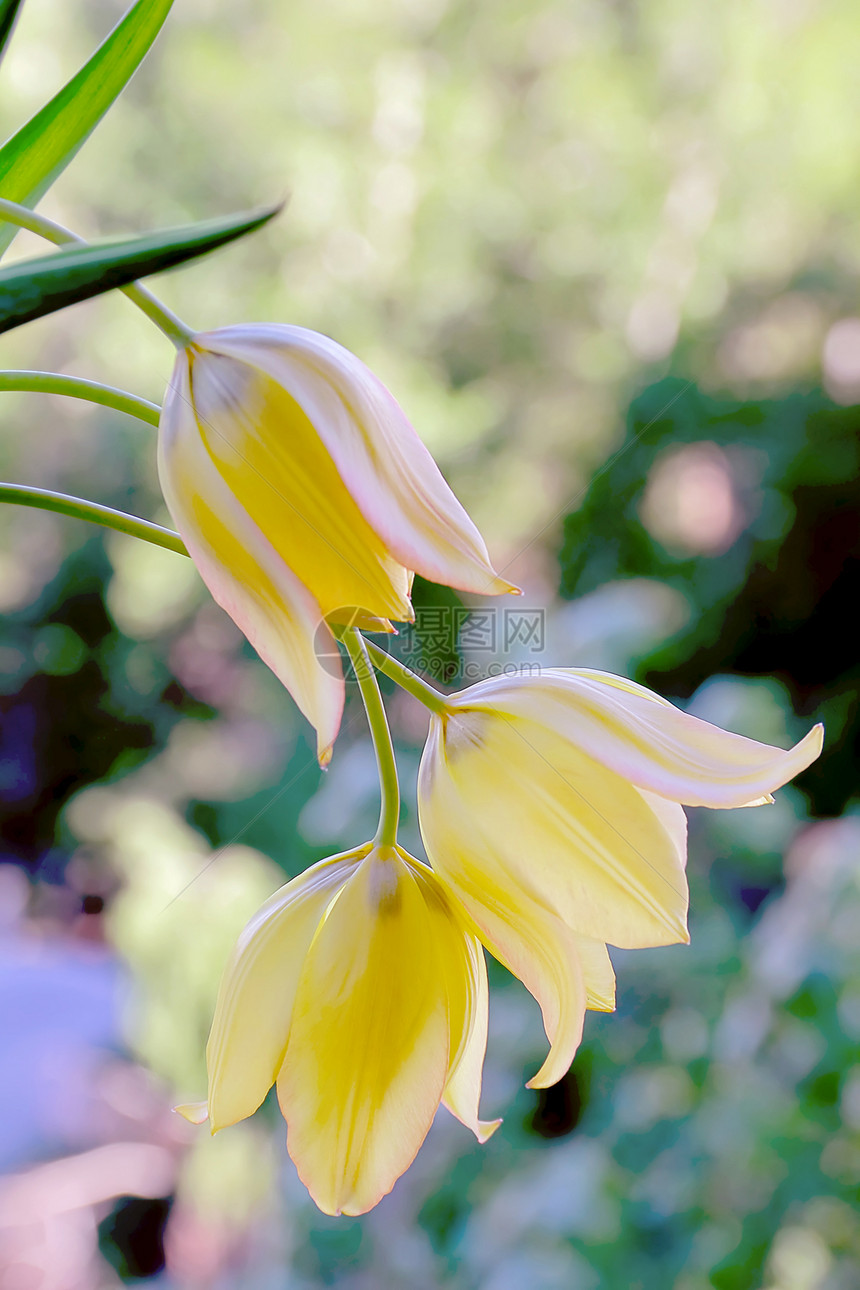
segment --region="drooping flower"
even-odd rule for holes
[[[393,397],[358,358],[329,338],[296,326],[244,325],[201,334],[178,357],[164,403],[159,435],[158,474],[171,515],[207,586],[286,687],[317,731],[320,760],[326,763],[340,724],[344,696],[335,643],[326,625],[346,613],[351,625],[390,629],[390,620],[412,620],[410,593],[413,573],[472,593],[491,594],[517,590],[492,570],[484,542]]]
[[[552,1051],[532,1086],[541,1088],[556,1081],[570,1065],[581,1035],[585,1006],[611,1006],[611,972],[604,943],[631,949],[687,941],[686,818],[681,804],[728,808],[760,805],[772,800],[770,794],[810,764],[821,752],[823,729],[819,724],[788,752],[733,734],[688,714],[636,683],[598,671],[549,669],[536,676],[502,676],[489,679],[447,698],[444,713],[433,716],[419,775],[419,816],[428,858],[471,915],[487,948],[524,982],[540,1004]]]
[[[466,918],[433,872],[400,848],[368,845],[321,862],[286,884],[265,903],[243,931],[223,975],[207,1050],[209,1081],[208,1104],[176,1108],[196,1123],[208,1117],[214,1132],[254,1113],[274,1083],[288,1128],[287,1144],[300,1176],[320,1209],[331,1214],[360,1214],[373,1207],[410,1165],[429,1129],[440,1101],[483,1142],[500,1123],[479,1121],[478,1108],[487,1031],[487,980],[483,951]]]

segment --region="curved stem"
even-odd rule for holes
[[[97,503],[53,491],[9,483],[0,483],[0,501],[51,511],[96,523],[145,540],[170,550],[187,556],[188,552],[178,534],[162,526]]]
[[[418,676],[407,667],[370,641],[365,639],[364,644],[375,667],[382,671],[434,713],[441,714],[447,709],[445,695]]]
[[[132,283],[120,289],[171,341],[180,350],[187,348],[195,333],[141,283]],[[14,202],[0,198],[0,219],[9,221],[57,245],[89,245],[85,240],[62,225]]]
[[[170,340],[177,350],[183,351],[192,343],[195,332],[139,281],[120,289]]]
[[[374,839],[375,845],[392,846],[396,845],[400,806],[398,776],[391,735],[374,669],[368,656],[367,644],[357,629],[349,628],[343,634],[342,639],[351,659],[364,704],[374,746],[379,774],[381,799],[379,824]]]
[[[36,371],[10,370],[0,372],[0,392],[24,391],[58,394],[84,400],[129,414],[153,426],[158,425],[161,410],[157,404],[103,383],[61,374]]]

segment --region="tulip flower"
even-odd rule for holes
[[[373,1207],[410,1165],[429,1129],[440,1101],[483,1142],[498,1125],[477,1118],[487,1031],[487,982],[483,951],[466,918],[432,871],[398,847],[367,845],[317,864],[275,892],[244,929],[223,975],[207,1050],[209,1104],[176,1108],[195,1123],[208,1116],[213,1132],[253,1114],[274,1083],[288,1129],[287,1146],[301,1177],[318,1206],[328,1214],[360,1214]]]
[[[819,724],[788,752],[722,730],[683,711],[638,684],[598,671],[547,669],[539,676],[496,676],[451,696],[433,717],[419,775],[419,819],[430,863],[468,910],[486,947],[524,982],[540,1004],[552,1051],[532,1087],[551,1085],[569,1067],[581,1035],[584,1008],[610,1000],[611,982],[605,943],[626,948],[687,942],[686,818],[681,804],[725,808],[760,805],[773,800],[770,794],[810,764],[821,752],[823,729]]]
[[[490,594],[517,590],[492,570],[484,542],[393,397],[361,361],[331,339],[296,326],[248,324],[200,334],[178,356],[161,417],[158,458],[159,477],[171,515],[206,584],[289,691],[317,731],[319,760],[326,764],[339,727],[344,697],[336,646],[326,624],[346,614],[350,624],[391,631],[391,620],[413,620],[410,593],[413,573],[467,591]]]

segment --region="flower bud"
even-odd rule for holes
[[[343,679],[330,662],[338,653],[326,622],[336,625],[346,609],[351,625],[391,631],[391,621],[412,621],[410,590],[414,573],[465,591],[490,595],[517,590],[493,571],[483,540],[393,397],[361,361],[334,341],[301,327],[246,324],[199,335],[178,357],[162,411],[158,458],[159,477],[171,515],[207,586],[290,692],[317,732],[320,761],[326,763],[339,727],[344,699]]]

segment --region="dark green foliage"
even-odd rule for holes
[[[23,0],[0,0],[0,60],[12,34]]]
[[[828,737],[823,757],[798,781],[811,797],[815,814],[836,814],[857,790],[856,761],[860,744],[860,655],[849,619],[860,598],[860,409],[836,407],[818,392],[750,403],[718,398],[671,379],[648,388],[631,406],[625,448],[594,481],[577,509],[566,518],[562,556],[562,593],[569,597],[581,596],[608,581],[638,577],[658,578],[682,592],[690,607],[688,626],[638,662],[637,679],[664,693],[687,698],[711,675],[775,676],[787,685],[798,713],[807,720],[827,718]],[[738,492],[747,494],[750,520],[728,549],[716,555],[690,555],[666,549],[647,529],[640,513],[649,475],[661,455],[693,443],[715,444],[733,464]]]

